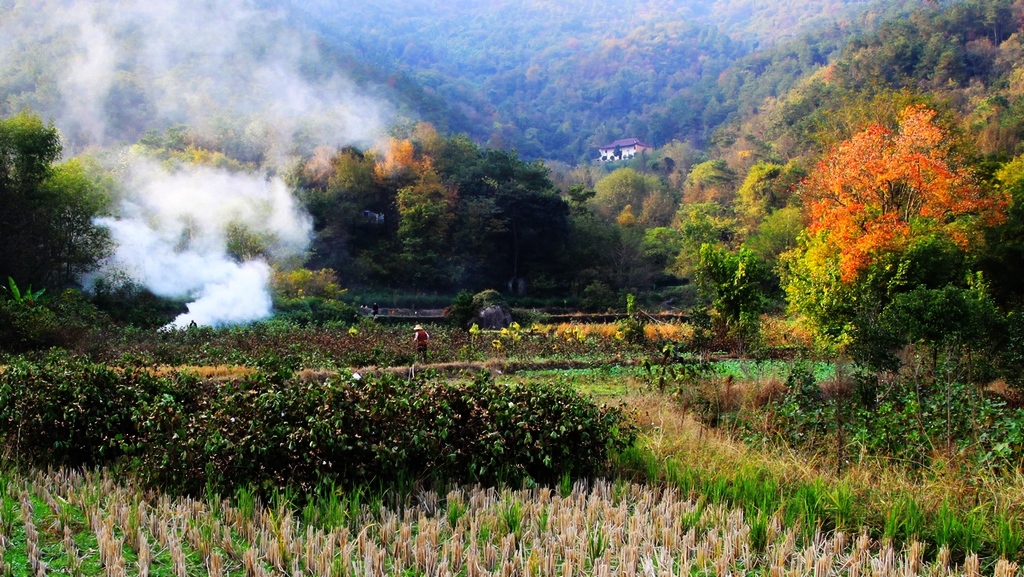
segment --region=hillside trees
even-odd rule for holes
[[[0,247],[0,278],[13,277],[20,285],[63,286],[76,280],[80,274],[92,270],[111,248],[108,232],[92,223],[93,217],[102,213],[108,202],[107,194],[98,180],[91,175],[86,164],[76,159],[57,165],[61,152],[60,137],[56,129],[30,113],[25,113],[0,121]]]
[[[640,223],[649,226],[662,226],[668,223],[676,209],[676,201],[669,196],[662,182],[655,176],[641,174],[632,168],[626,167],[614,171],[597,182],[594,189],[596,193],[591,202],[597,213],[607,220],[615,220],[628,206],[633,215],[639,219]]]
[[[965,282],[973,268],[973,257],[982,240],[982,229],[1003,222],[1009,199],[1001,192],[980,186],[969,169],[953,151],[955,143],[946,130],[934,123],[935,112],[922,106],[911,106],[902,111],[895,131],[874,123],[832,149],[811,174],[800,190],[809,222],[799,248],[788,255],[786,287],[792,309],[804,315],[824,341],[852,353],[862,361],[879,366],[892,362],[886,351],[899,344],[879,321],[895,298],[908,310],[903,294],[920,289],[943,291],[949,287],[969,289]],[[975,284],[973,290],[984,291]]]
[[[569,233],[569,206],[554,190],[545,166],[524,161],[516,153],[478,147],[464,136],[440,137],[431,127],[420,124],[407,138],[394,138],[383,152],[361,152],[349,149],[332,154],[321,150],[298,170],[294,178],[300,195],[313,216],[316,233],[313,249],[315,265],[336,269],[345,283],[414,287],[421,290],[503,287],[522,277],[527,285],[566,286],[564,267],[557,257]]]
[[[978,264],[992,284],[993,295],[1006,307],[1018,307],[1024,304],[1024,156],[1018,156],[1001,167],[995,174],[994,183],[1013,200],[1007,214],[1007,221],[986,231],[986,251]]]
[[[801,81],[792,80],[793,89],[753,101],[741,94],[733,106],[739,107],[730,129],[739,135],[752,134],[764,140],[784,158],[817,156],[871,122],[885,122],[909,104],[926,102],[929,106],[959,113],[961,129],[971,136],[980,154],[1017,155],[1024,135],[1024,87],[1022,83],[1021,4],[1005,0],[979,0],[953,3],[948,8],[918,7],[909,17],[886,21],[875,33],[852,37],[846,47],[817,70],[806,70]]]
[[[778,284],[768,268],[754,253],[744,247],[732,253],[709,244],[703,244],[699,252],[699,260],[696,270],[696,280],[701,293],[710,301],[716,313],[715,322],[719,334],[731,340],[735,349],[741,352],[744,345],[757,335],[760,319],[760,315],[765,309],[772,291],[777,290]]]
[[[442,184],[438,175],[427,163],[418,173],[415,182],[398,190],[395,196],[399,220],[397,235],[402,248],[397,256],[407,280],[413,287],[439,286],[450,274],[444,262],[453,218],[452,206],[454,199]]]

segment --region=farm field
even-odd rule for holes
[[[469,576],[1024,575],[1024,0],[894,0],[538,2],[380,0],[370,3],[281,0],[149,3],[137,0],[0,0],[0,552],[0,576]]]
[[[450,352],[436,351],[442,362],[402,367],[339,368],[336,361],[312,368],[300,359],[332,357],[309,348],[277,357],[272,330],[256,329],[265,349],[237,349],[263,362],[228,366],[202,365],[204,351],[226,339],[252,343],[259,339],[238,330],[209,333],[200,347],[186,330],[177,345],[153,348],[142,338],[125,358],[148,358],[154,363],[142,373],[126,366],[134,392],[153,386],[172,394],[184,382],[213,384],[200,390],[218,410],[201,409],[187,428],[195,438],[209,437],[203,420],[246,414],[215,391],[252,389],[244,403],[263,408],[272,397],[284,415],[316,389],[319,402],[356,391],[396,422],[405,422],[401,406],[425,407],[451,394],[523,394],[578,406],[619,406],[636,439],[608,453],[606,462],[586,473],[544,478],[529,462],[483,484],[455,473],[446,478],[417,474],[414,466],[395,477],[365,477],[357,483],[302,467],[302,451],[278,455],[288,464],[282,471],[238,473],[241,483],[226,477],[174,487],[184,474],[155,474],[167,487],[147,479],[145,467],[177,462],[199,478],[212,479],[196,461],[223,457],[208,446],[167,443],[177,461],[158,461],[136,451],[99,467],[7,465],[0,474],[2,575],[541,575],[949,575],[1017,575],[1024,538],[1019,516],[1024,499],[1024,477],[1011,471],[986,473],[962,460],[938,457],[925,466],[911,466],[865,452],[844,454],[841,467],[831,447],[793,449],[759,435],[750,422],[765,409],[782,410],[796,373],[823,387],[837,378],[835,364],[796,361],[727,359],[708,362],[695,372],[682,360],[667,360],[653,341],[631,345],[601,327],[562,327],[560,331],[531,330],[491,335],[505,347],[480,347],[473,361],[448,360]],[[62,359],[60,370],[105,382],[121,373]],[[357,345],[368,328],[324,333],[318,343]],[[285,439],[318,427],[315,412],[306,425],[263,420],[261,427],[280,427]],[[403,344],[396,329],[377,343],[395,343],[377,354],[399,358]],[[538,354],[566,344],[588,352],[575,359]],[[399,457],[393,448],[379,454],[402,463],[437,463],[428,455]],[[524,458],[510,432],[494,425],[508,447],[507,459]],[[226,447],[254,442],[222,427]],[[3,373],[7,396],[15,373],[28,369],[15,361]],[[175,368],[159,355],[185,357],[194,364]],[[30,372],[21,374],[39,384],[57,379]],[[414,437],[384,437],[373,443],[403,443]],[[201,451],[192,462],[186,451]]]
[[[267,504],[241,491],[234,499],[157,497],[100,472],[81,473],[59,471],[27,477],[3,475],[4,574],[137,575],[671,575],[781,574],[788,575],[978,575],[979,558],[971,554],[958,565],[945,547],[929,562],[924,545],[914,541],[898,552],[890,541],[877,545],[867,534],[803,529],[799,523],[787,526],[782,515],[738,509],[681,494],[678,488],[599,480],[517,490],[474,487],[454,488],[440,494],[425,489],[404,496],[333,492],[300,508],[284,494]],[[1014,575],[1015,565],[1001,560],[994,568],[994,575]]]

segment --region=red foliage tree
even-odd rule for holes
[[[880,125],[873,125],[834,147],[803,184],[801,193],[809,215],[808,231],[812,239],[833,246],[828,252],[837,256],[842,283],[852,282],[883,254],[904,248],[915,234],[939,234],[947,236],[964,248],[979,239],[980,227],[997,224],[1004,221],[1009,198],[998,191],[979,186],[971,171],[960,164],[951,152],[946,131],[934,123],[935,111],[919,105],[903,109],[895,132]]]

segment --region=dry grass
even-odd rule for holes
[[[737,471],[755,469],[771,471],[781,484],[809,484],[820,480],[826,486],[842,485],[852,492],[858,507],[867,512],[866,520],[876,527],[882,526],[887,509],[907,496],[912,496],[927,514],[934,515],[946,502],[990,519],[998,515],[1024,519],[1024,471],[1006,471],[1002,475],[978,474],[964,463],[935,454],[932,466],[926,469],[910,469],[888,460],[853,454],[839,473],[833,459],[818,458],[780,447],[755,448],[731,436],[728,430],[707,428],[668,395],[654,393],[631,397],[628,403],[636,409],[644,429],[641,441],[661,462],[673,457],[686,466],[697,468],[709,477],[734,477]],[[742,383],[733,386],[742,391],[743,403],[757,403],[780,383],[771,380],[760,383]]]
[[[765,345],[769,347],[792,347],[796,346],[811,349],[814,344],[813,333],[802,320],[778,316],[762,315],[760,331]]]
[[[589,338],[602,339],[612,339],[621,338],[620,326],[615,323],[561,323],[553,325],[534,325],[531,329],[532,333],[553,334],[566,339],[585,339]],[[645,325],[644,331],[647,338],[653,340],[662,340],[685,341],[693,337],[693,327],[687,323],[669,322],[652,322]]]
[[[255,373],[257,370],[251,367],[232,365],[200,366],[194,366],[186,365],[184,366],[157,366],[148,370],[155,376],[165,376],[178,373],[189,372],[196,374],[203,379],[226,379],[244,377]]]
[[[784,527],[780,518],[748,516],[742,510],[708,505],[669,489],[622,483],[577,483],[566,492],[544,487],[526,490],[455,488],[442,495],[421,490],[401,508],[350,507],[354,514],[331,526],[304,524],[289,507],[200,500],[146,494],[103,473],[54,472],[9,480],[4,509],[21,511],[19,522],[31,536],[15,540],[0,535],[8,558],[26,558],[34,576],[74,558],[59,571],[76,576],[83,566],[100,567],[105,575],[349,575],[512,576],[765,575],[936,576],[981,574],[976,555],[954,564],[946,550],[926,561],[922,545],[913,543],[901,550],[859,534],[817,534],[809,543],[799,544],[796,527]],[[75,543],[83,537],[62,532],[74,516],[85,517],[87,525],[77,528],[94,536],[97,547],[84,550]],[[55,552],[42,541],[61,538],[34,530],[36,526],[61,528],[63,551]],[[1016,565],[1002,561],[993,572],[999,577],[1020,574]]]

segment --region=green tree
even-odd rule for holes
[[[1007,212],[1007,222],[986,231],[986,249],[980,260],[980,266],[992,284],[993,296],[1000,302],[1009,306],[1019,306],[1024,304],[1024,155],[1015,158],[1001,167],[995,174],[994,185],[999,187],[1011,196],[1012,202]]]
[[[302,202],[312,217],[315,234],[309,266],[316,268],[331,268],[348,280],[360,280],[383,272],[392,263],[392,259],[381,259],[382,247],[389,247],[397,220],[394,200],[395,190],[389,190],[378,178],[375,170],[376,160],[372,154],[365,154],[353,148],[345,148],[339,151],[322,148],[292,174],[292,181]]]
[[[608,220],[614,220],[628,206],[633,207],[635,214],[642,207],[650,207],[653,212],[650,216],[650,220],[660,220],[665,210],[655,205],[665,203],[659,197],[663,191],[663,186],[658,178],[654,176],[642,175],[632,168],[627,167],[618,169],[596,183],[595,188],[596,194],[591,202],[598,214]],[[670,206],[668,212],[669,216],[674,208]]]
[[[46,227],[45,264],[48,281],[58,286],[72,283],[83,274],[95,270],[100,260],[110,254],[112,245],[108,229],[93,224],[94,217],[105,212],[109,204],[109,195],[97,178],[92,176],[84,163],[75,158],[55,167],[53,172],[43,185],[49,204],[49,219]]]
[[[792,161],[784,165],[760,161],[751,166],[743,182],[737,190],[735,206],[736,213],[743,217],[751,231],[757,228],[758,224],[773,211],[784,208],[788,205],[792,191],[807,174]]]
[[[457,192],[453,240],[447,251],[460,262],[462,283],[474,286],[506,286],[511,280],[522,278],[531,283],[543,278],[566,278],[564,263],[553,257],[564,246],[569,234],[569,204],[555,192],[547,167],[541,163],[524,161],[515,152],[491,149],[481,149],[463,137],[452,137],[438,154],[438,172],[446,186]]]
[[[100,260],[108,254],[111,246],[108,231],[92,223],[93,218],[104,211],[110,200],[99,180],[91,175],[85,164],[77,160],[57,165],[61,150],[60,136],[52,125],[46,125],[36,116],[26,112],[0,122],[0,247],[0,278],[13,277],[20,283],[41,286],[61,286],[74,281],[80,274],[94,269]]]
[[[724,204],[732,199],[736,174],[723,159],[714,159],[694,165],[688,174],[683,191],[683,200],[689,203],[697,203],[716,202]]]
[[[645,230],[642,246],[644,257],[651,262],[661,271],[667,271],[672,264],[682,248],[682,241],[680,233],[675,229],[668,227],[656,227]]]
[[[735,204],[737,213],[743,215],[748,222],[753,223],[758,222],[766,216],[770,207],[777,203],[775,191],[773,185],[782,173],[782,167],[776,163],[758,162],[750,168],[743,182],[738,189]]]
[[[804,220],[799,207],[791,206],[772,211],[759,224],[757,230],[744,242],[744,246],[752,251],[763,261],[767,263],[776,263],[782,254],[794,248],[797,244],[798,238],[804,227]]]
[[[742,248],[734,253],[705,243],[700,249],[698,264],[695,271],[698,288],[703,296],[710,301],[717,315],[718,333],[732,339],[737,350],[741,350],[757,336],[760,323],[760,315],[765,309],[771,293],[777,290],[777,282],[764,264],[749,250]]]
[[[974,268],[973,255],[977,253],[984,228],[1004,221],[1007,199],[1003,192],[981,185],[956,152],[948,132],[933,122],[935,112],[915,105],[902,112],[897,132],[874,123],[832,149],[803,185],[801,195],[807,207],[809,225],[798,248],[787,257],[786,287],[792,309],[805,315],[824,343],[849,351],[857,360],[876,368],[896,368],[893,352],[900,344],[878,319],[899,294],[919,288],[940,289],[947,285],[962,286]]]
[[[699,261],[699,255],[702,245],[707,244],[724,248],[732,248],[736,243],[740,227],[740,223],[729,209],[717,203],[683,204],[677,213],[674,226],[680,233],[680,249],[674,265],[675,272],[683,277],[691,274]]]
[[[444,280],[450,277],[445,260],[451,254],[446,248],[449,243],[449,233],[453,218],[452,204],[454,200],[442,184],[437,174],[430,170],[421,176],[416,183],[398,190],[396,199],[400,221],[398,235],[402,245],[402,252],[399,258],[404,264],[403,269],[407,280],[418,289],[427,288],[446,284]]]

